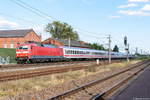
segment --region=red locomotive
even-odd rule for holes
[[[63,55],[62,48],[59,48],[54,46],[48,45],[44,45],[39,43],[33,42],[26,42],[26,43],[18,45],[17,49],[16,50],[16,57],[17,63],[29,62],[33,63],[37,62],[41,62],[50,61],[54,59],[63,58]]]

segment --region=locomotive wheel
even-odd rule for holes
[[[35,59],[31,59],[30,62],[30,63],[34,63],[32,64],[36,63],[36,60]]]
[[[17,60],[17,64],[21,64],[21,61]]]

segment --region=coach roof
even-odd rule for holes
[[[20,30],[0,30],[0,38],[11,37],[23,37],[28,33],[34,30],[32,29],[22,29]]]

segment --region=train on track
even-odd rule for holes
[[[26,42],[22,44],[19,44],[16,49],[16,59],[17,63],[29,63],[46,62],[58,61],[71,60],[81,60],[104,59],[108,59],[108,51],[98,50],[83,48],[75,47],[71,47],[63,46],[57,47],[52,45],[46,44],[42,44],[29,41],[31,42]],[[124,59],[128,56],[124,53],[118,52],[111,52],[111,58],[114,59]],[[129,53],[128,57],[131,58],[134,56],[130,54]]]

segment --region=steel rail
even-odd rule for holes
[[[21,67],[19,68],[24,67],[37,66],[37,65],[40,66],[46,66],[50,64],[52,65],[56,65],[61,64],[59,65],[64,64],[70,64],[79,63],[83,63],[96,62],[94,61],[66,61],[64,62],[56,62],[42,63],[28,64],[14,64],[4,65],[0,65],[0,68],[8,68]]]
[[[98,67],[96,65],[92,65],[90,66],[80,66],[76,67],[78,66],[72,67],[74,66],[70,67],[58,67],[60,68],[57,67],[52,69],[50,68],[46,70],[42,69],[44,70],[38,71],[40,70],[36,71],[33,70],[33,72],[17,73],[8,75],[10,74],[7,75],[1,76],[0,77],[0,82],[4,82],[12,80],[16,80],[21,79],[34,77],[39,76],[50,75],[51,74],[62,73],[70,71],[74,71],[84,69],[91,67]]]
[[[131,75],[124,79],[120,81],[114,85],[103,92],[98,94],[97,94],[90,99],[91,100],[105,100],[106,97],[113,92],[118,88],[122,86],[122,85],[126,83],[135,76],[139,74],[137,73],[139,73],[148,67],[149,64],[150,66],[150,63],[149,63],[145,66],[147,67],[144,67],[131,74]]]
[[[18,71],[13,71],[14,72],[20,72],[18,73],[13,73],[13,74],[11,73],[12,71],[8,72],[5,72],[8,74],[4,75],[2,75],[4,74],[0,75],[0,82],[5,82],[7,81],[20,79],[29,78],[39,76],[49,75],[51,74],[62,73],[70,71],[74,71],[84,69],[86,69],[90,67],[97,67],[97,65],[95,64],[91,64],[93,65],[83,66],[85,65],[79,66],[72,65],[70,66],[65,67],[67,66],[65,66],[61,67],[63,66],[59,67],[54,67],[50,68],[52,67],[39,69],[33,70],[34,69],[30,70],[26,70],[28,71],[24,70],[22,72],[22,70],[20,71],[16,70]],[[101,65],[106,65],[105,63]],[[4,71],[3,73],[5,73]]]
[[[66,97],[70,95],[78,92],[85,89],[86,88],[93,86],[101,82],[103,82],[116,76],[126,72],[132,69],[137,68],[137,67],[142,65],[148,62],[149,62],[149,60],[145,60],[145,61],[140,62],[132,65],[132,67],[124,70],[116,73],[112,75],[105,77],[101,79],[95,80],[80,86],[67,91],[61,94],[51,97],[44,99],[47,100],[61,100],[61,99]]]
[[[63,62],[56,62],[42,63],[28,64],[14,64],[4,65],[0,65],[0,69],[4,69],[13,68],[20,68],[25,67],[23,68],[27,67],[38,66],[43,66],[56,65],[69,64],[74,64],[79,63],[77,64],[82,63],[94,63],[95,62],[96,64],[96,61],[67,61]],[[100,61],[100,65],[102,63],[106,63],[104,59],[103,61]],[[123,60],[113,60],[113,62],[118,62]]]

